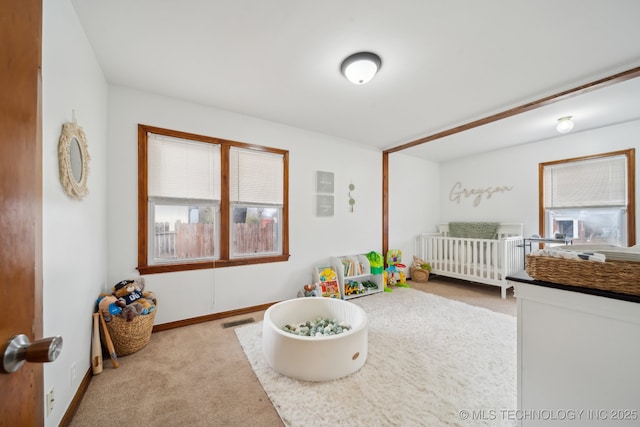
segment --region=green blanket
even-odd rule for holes
[[[449,222],[449,236],[452,237],[470,238],[491,239],[497,239],[497,234],[499,223],[495,222]]]

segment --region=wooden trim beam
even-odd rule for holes
[[[576,96],[583,94],[618,83],[635,78],[640,76],[640,66],[626,71],[616,74],[570,89],[518,106],[496,114],[492,115],[449,129],[403,144],[384,151],[384,153],[390,153],[397,152],[468,130],[522,113],[539,108]]]

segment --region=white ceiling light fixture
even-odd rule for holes
[[[558,119],[556,126],[556,130],[560,133],[566,133],[570,132],[573,128],[574,124],[572,120],[572,116],[566,116]]]
[[[341,64],[341,72],[348,80],[357,85],[362,85],[367,83],[374,77],[381,67],[381,59],[377,54],[370,52],[358,52],[347,57]]]

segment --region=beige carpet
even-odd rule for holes
[[[94,377],[70,425],[77,426],[123,425],[130,426],[179,426],[183,425],[202,426],[283,426],[282,422],[256,377],[238,341],[233,328],[222,328],[223,323],[251,317],[256,321],[262,320],[263,312],[248,314],[156,333],[147,347],[137,353],[120,358],[120,368],[114,370],[106,358],[104,372]],[[409,283],[413,288],[513,315],[516,311],[515,298],[511,295],[505,300],[500,300],[500,288],[435,277],[426,283]]]
[[[349,427],[392,426],[470,426],[469,421],[461,411],[469,412],[513,410],[517,407],[516,374],[516,319],[512,316],[477,307],[410,288],[397,288],[391,293],[381,293],[351,300],[368,314],[368,356],[364,365],[358,372],[333,381],[313,382],[296,380],[280,374],[269,366],[262,351],[262,323],[247,325],[236,329],[236,333],[256,374],[286,426],[332,427],[346,423]],[[494,419],[473,419],[472,426],[513,426],[513,422]],[[311,321],[315,314],[308,312]]]

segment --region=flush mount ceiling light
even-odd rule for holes
[[[360,52],[351,55],[344,60],[341,65],[341,72],[348,80],[357,85],[365,84],[373,78],[381,66],[381,60],[379,56],[370,52]]]
[[[560,133],[566,133],[570,132],[573,128],[574,124],[572,120],[572,116],[566,116],[558,119],[556,126],[556,130]]]

